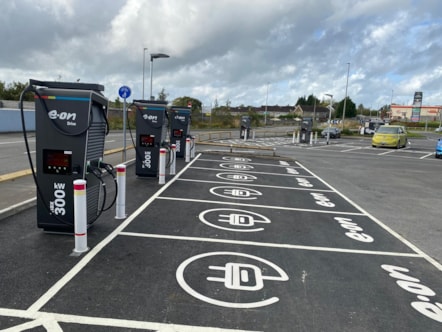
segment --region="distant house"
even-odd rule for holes
[[[267,105],[267,106],[263,105],[259,107],[246,106],[238,107],[230,107],[230,113],[233,115],[246,115],[250,109],[251,113],[252,112],[263,115],[267,111],[267,115],[272,118],[277,118],[281,116],[285,116],[291,114],[293,114],[295,110],[295,106],[289,106]]]
[[[324,122],[328,120],[329,116],[329,111],[328,107],[317,105],[316,106],[310,105],[296,105],[295,111],[295,114],[301,118],[315,118],[315,121]]]

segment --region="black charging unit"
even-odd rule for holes
[[[105,138],[108,132],[107,114],[108,108],[108,99],[103,96],[104,86],[97,84],[62,82],[49,82],[30,80],[35,96],[36,177],[37,193],[37,226],[49,232],[74,232],[74,198],[73,181],[77,179],[83,179],[87,181],[87,222],[90,226],[98,217],[102,211],[104,197],[102,189],[102,182],[97,174],[92,173],[91,168],[98,169],[103,159]]]
[[[245,139],[251,138],[250,137],[251,120],[250,116],[243,116],[241,117],[240,132],[240,138],[242,139],[246,138]]]
[[[168,141],[168,128],[167,101],[139,100],[134,100],[133,104],[136,108],[136,175],[140,177],[158,177],[160,148],[166,146]]]
[[[191,114],[191,107],[184,107],[172,106],[169,111],[170,125],[170,144],[176,144],[176,157],[184,158],[186,149],[186,139],[190,136]]]

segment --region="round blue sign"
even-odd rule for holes
[[[121,86],[119,89],[119,96],[124,99],[129,98],[131,94],[131,89],[127,86]]]

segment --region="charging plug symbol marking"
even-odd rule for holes
[[[261,291],[264,287],[264,280],[283,282],[289,280],[289,278],[285,271],[275,264],[263,258],[243,253],[222,252],[214,252],[204,253],[188,258],[180,264],[176,272],[176,278],[179,285],[190,295],[200,300],[211,304],[229,308],[257,308],[267,306],[278,302],[279,298],[275,296],[268,296],[267,291],[265,294],[259,293],[255,296],[257,300],[249,302],[237,302],[238,297],[236,291]],[[230,301],[221,300],[217,298],[219,291],[214,292],[209,289],[214,287],[203,287],[204,291],[201,293],[192,287],[186,279],[188,278],[193,282],[204,283],[205,280],[212,282],[223,283],[226,289],[231,290],[231,292],[223,292],[222,296],[232,299]],[[193,280],[195,275],[195,268],[192,269],[192,263],[201,259],[206,259],[209,257],[217,257],[218,262],[223,256],[227,257],[225,265],[208,265],[208,274],[205,273],[201,274],[201,267],[198,267],[198,276],[202,276],[197,280]],[[236,260],[235,257],[241,257],[241,260],[247,259],[258,264],[236,263],[230,260]],[[262,272],[264,268],[271,275],[264,276]],[[224,272],[224,277],[219,276]]]
[[[209,269],[214,270],[220,270],[225,272],[225,278],[211,277],[207,277],[207,281],[223,282],[226,288],[235,290],[256,291],[262,289],[264,285],[264,277],[263,277],[260,269],[256,265],[246,264],[234,263],[228,262],[224,267],[220,266],[209,266]]]
[[[218,208],[216,209],[212,209],[201,212],[199,216],[200,221],[212,227],[229,231],[240,232],[255,232],[264,230],[264,228],[258,226],[257,224],[269,224],[272,222],[267,217],[250,211],[238,209],[232,209]],[[228,224],[228,226],[220,226],[218,223]]]
[[[222,168],[232,169],[243,170],[250,170],[254,168],[253,166],[248,164],[234,163],[221,163],[220,166]]]
[[[246,199],[250,200],[258,198],[255,196],[260,196],[263,194],[262,193],[258,191],[253,189],[237,187],[226,186],[222,186],[220,187],[215,187],[210,189],[210,192],[215,195],[227,198]],[[221,192],[223,193],[218,193],[217,190],[223,191]]]
[[[225,222],[231,224],[229,225],[238,226],[245,226],[243,227],[254,226],[256,222],[257,223],[270,223],[270,221],[266,220],[256,220],[252,215],[231,213],[232,214],[227,215],[221,214],[219,215],[220,219],[217,220],[220,222]]]

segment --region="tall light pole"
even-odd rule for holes
[[[152,90],[153,72],[153,59],[162,58],[169,58],[169,55],[161,53],[151,53],[150,58],[150,100],[153,100]]]
[[[325,94],[325,95],[330,97],[329,112],[328,130],[327,133],[327,145],[329,144],[330,136],[331,120],[331,115],[332,105],[333,95],[331,94]]]
[[[265,110],[264,114],[265,116],[265,127],[267,124],[267,113],[268,99],[268,95],[269,83],[267,83],[266,97]]]
[[[143,85],[142,92],[142,99],[144,100],[145,84],[145,54],[148,49],[149,48],[143,48],[143,82],[142,87]]]
[[[347,96],[348,86],[349,74],[350,66],[350,62],[348,62],[347,65],[348,65],[347,78],[346,83],[345,96],[343,108],[342,126],[342,130],[344,130],[345,115],[346,107]]]

